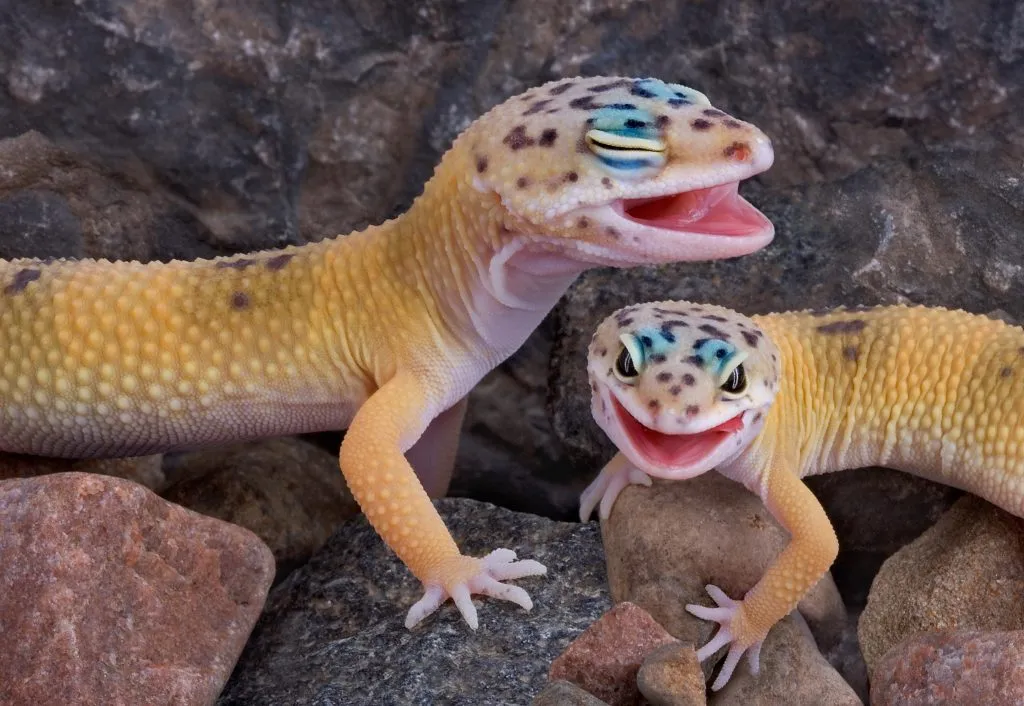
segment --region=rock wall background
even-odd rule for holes
[[[1020,314],[1020,168],[1024,145],[1024,5],[953,0],[780,3],[521,0],[502,2],[372,0],[271,2],[134,0],[39,4],[3,0],[0,14],[0,255],[80,255],[143,259],[200,256],[316,240],[382,220],[406,208],[453,137],[487,107],[538,82],[573,74],[655,75],[698,87],[720,107],[759,124],[776,142],[777,166],[744,191],[778,221],[779,238],[769,251],[741,261],[626,273],[593,272],[519,354],[486,380],[474,395],[454,492],[565,518],[604,450],[577,392],[581,335],[602,315],[639,291],[708,298],[758,311],[781,307],[906,300]],[[549,388],[549,358],[557,339],[557,353]],[[613,294],[591,299],[602,287]]]

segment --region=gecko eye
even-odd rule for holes
[[[623,345],[614,365],[614,372],[617,378],[624,382],[629,382],[639,376],[643,365],[643,350],[634,337],[624,334],[619,338]]]
[[[739,364],[730,373],[720,388],[724,392],[730,395],[739,395],[747,388],[747,379],[743,365]]]
[[[586,141],[589,148],[605,165],[615,170],[627,173],[648,168],[660,168],[666,161],[666,145],[661,140],[637,135],[624,134],[591,128],[586,134]]]

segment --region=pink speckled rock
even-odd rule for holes
[[[641,696],[637,684],[637,673],[646,656],[660,646],[676,640],[643,609],[629,601],[616,605],[574,640],[559,657],[554,660],[549,672],[549,680],[563,679],[576,684],[611,706],[634,706],[640,703]]]
[[[226,681],[261,610],[275,570],[271,552],[252,532],[168,503],[141,486],[118,478],[78,473],[63,473],[0,482],[0,634],[4,648],[0,666],[0,704],[212,704]]]
[[[1024,631],[985,632],[981,631],[944,631],[918,634],[903,641],[888,651],[872,673],[871,706],[927,706],[945,704],[977,704],[987,706],[999,706],[1024,703]]]

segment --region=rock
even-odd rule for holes
[[[528,704],[544,687],[550,662],[581,632],[610,607],[600,538],[595,524],[562,523],[513,512],[471,500],[449,498],[435,503],[463,552],[479,556],[501,546],[515,549],[521,558],[537,559],[548,567],[548,576],[525,578],[515,582],[529,592],[535,606],[529,613],[513,604],[491,599],[477,600],[480,628],[472,632],[449,602],[412,632],[403,628],[406,611],[422,594],[421,588],[361,516],[344,524],[311,559],[273,589],[264,614],[219,702],[221,706],[273,704],[338,703],[354,706],[395,702],[466,704]]]
[[[1006,263],[1024,262],[1024,241],[1019,236],[1024,218],[1024,180],[1019,179],[1019,162],[999,150],[984,153],[934,152],[910,166],[895,161],[881,162],[834,183],[772,189],[750,188],[746,192],[776,225],[777,237],[767,249],[733,260],[628,270],[595,270],[584,275],[555,311],[556,328],[548,402],[556,435],[564,442],[573,462],[593,477],[614,449],[592,420],[585,364],[587,345],[598,324],[614,310],[631,303],[661,299],[707,300],[751,314],[816,307],[908,303],[954,307],[983,314],[999,307],[1017,318],[1024,316],[1024,275],[1014,274],[994,284],[984,273],[1005,270]]]
[[[162,464],[163,456],[159,454],[141,457],[101,459],[61,459],[18,454],[0,453],[0,481],[9,479],[41,476],[49,474],[73,472],[112,476],[136,482],[156,492],[160,492],[166,484],[166,479]]]
[[[867,604],[859,621],[858,634],[869,673],[873,675],[877,664],[892,647],[914,633],[936,630],[1024,630],[1024,606],[1020,599],[1024,591],[1024,522],[974,496],[964,496],[930,530],[886,560],[874,581]]]
[[[651,488],[627,487],[619,496],[608,521],[602,527],[612,600],[634,602],[645,609],[677,639],[703,646],[718,625],[698,619],[685,610],[686,603],[709,603],[704,585],[712,582],[733,597],[740,597],[759,580],[768,566],[789,542],[789,535],[778,525],[756,495],[713,471],[686,481],[655,481]],[[799,608],[812,623],[824,650],[838,639],[845,623],[845,608],[828,574],[801,601]]]
[[[556,680],[549,683],[537,696],[532,702],[531,706],[607,706],[605,702],[595,697],[583,689],[568,681],[562,680]]]
[[[578,685],[612,706],[632,706],[640,702],[640,693],[636,682],[637,673],[646,656],[659,646],[673,642],[673,638],[646,611],[632,603],[624,602],[618,604],[582,633],[552,663],[549,673],[549,679],[565,679]]]
[[[838,641],[830,647],[821,651],[828,662],[843,678],[851,687],[859,699],[868,704],[869,699],[869,682],[867,668],[858,642],[857,627],[859,611],[851,612]]]
[[[259,614],[273,576],[273,559],[267,547],[247,530],[174,506],[133,482],[96,475],[63,473],[0,483],[0,632],[4,637],[4,658],[0,663],[0,704],[87,703],[212,704],[226,681]]]
[[[709,698],[709,706],[748,706],[752,704],[763,706],[862,706],[862,702],[853,690],[821,655],[806,625],[797,612],[788,616],[771,629],[762,649],[759,676],[751,676],[745,656],[738,666],[733,676],[723,689]]]
[[[1024,671],[1020,666],[1024,661],[1024,631],[1001,631],[997,632],[944,630],[939,632],[914,635],[895,646],[880,660],[873,673],[871,693],[871,706],[938,706],[942,704],[984,704],[988,706],[1007,706],[1024,702]]]
[[[648,654],[641,665],[637,675],[637,685],[644,698],[653,706],[704,706],[706,702],[705,680],[693,646],[676,641],[661,646]]]
[[[163,495],[166,499],[198,512],[246,527],[260,537],[271,549],[276,560],[277,581],[305,562],[343,521],[358,513],[359,508],[349,492],[339,469],[337,457],[309,443],[293,438],[285,437],[189,453],[177,460],[171,479],[174,483]]]

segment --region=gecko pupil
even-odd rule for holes
[[[636,368],[632,357],[628,349],[624,346],[616,360],[616,370],[620,376],[627,378],[631,378],[635,377],[639,374]]]
[[[731,394],[738,394],[743,392],[747,385],[747,380],[744,369],[742,364],[734,368],[725,382],[721,387],[722,390]]]

